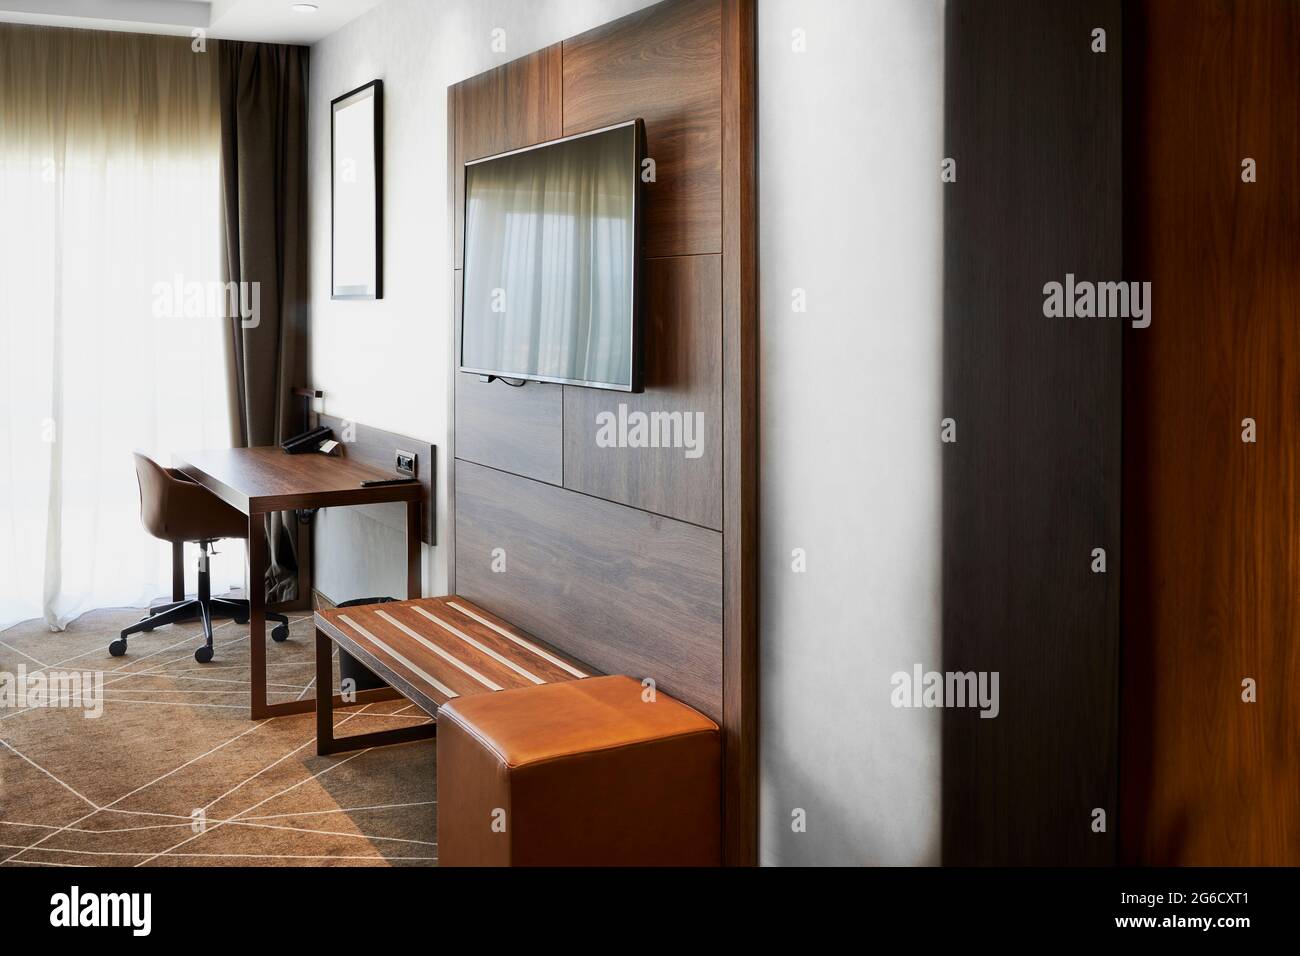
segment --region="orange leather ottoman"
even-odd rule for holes
[[[721,744],[718,726],[707,717],[659,692],[654,702],[643,701],[641,684],[627,676],[606,676],[526,687],[451,700],[439,709],[437,738],[438,840],[440,866],[519,865],[719,865],[721,861]]]

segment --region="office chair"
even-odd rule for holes
[[[214,611],[232,616],[237,624],[247,624],[250,612],[248,600],[210,597],[208,553],[214,540],[229,538],[247,539],[248,532],[247,517],[175,469],[165,469],[145,455],[134,453],[140,495],[142,524],[154,537],[175,543],[196,542],[200,545],[197,598],[152,607],[145,618],[121,631],[120,638],[108,646],[112,657],[126,654],[128,636],[197,616],[202,620],[205,644],[194,652],[195,661],[208,663],[213,657],[212,615]],[[272,639],[279,643],[288,637],[287,617],[267,611],[266,620],[278,622],[271,632]],[[264,587],[264,582],[249,582],[252,587]]]

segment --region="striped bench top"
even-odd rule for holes
[[[482,608],[457,595],[322,610],[315,613],[316,627],[431,715],[450,699],[514,688],[599,676],[599,672],[524,632]]]

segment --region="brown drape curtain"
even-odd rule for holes
[[[248,308],[229,322],[232,430],[235,444],[249,447],[274,445],[299,430],[291,389],[307,383],[308,286],[307,269],[307,156],[308,48],[271,44],[219,41],[217,51],[221,125],[223,196],[227,281],[238,283]],[[268,603],[297,599],[297,527],[293,512],[268,516],[269,557],[266,586]]]

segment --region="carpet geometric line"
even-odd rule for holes
[[[437,806],[437,800],[382,804],[358,807],[338,808],[322,810],[297,811],[284,813],[261,815],[242,818],[251,821],[278,819],[297,816],[309,816],[339,813],[349,813],[376,810],[396,809],[420,806]],[[130,810],[104,808],[106,812],[130,815],[152,816],[187,821],[191,821],[191,816],[154,811]],[[230,818],[231,822],[236,818]]]
[[[410,838],[401,838],[341,831],[332,831],[309,828],[286,826],[228,818],[230,819],[208,820],[206,824],[224,823],[232,826],[275,830],[287,832],[372,840],[378,840],[436,846],[436,841],[427,841]],[[192,823],[191,818],[185,818],[185,822],[179,822],[131,827],[92,829],[69,826],[65,832],[93,835],[126,833],[189,827]],[[10,825],[44,829],[58,829],[55,825],[17,823],[16,821],[0,821]],[[120,811],[128,813],[132,811]]]
[[[16,755],[36,769],[50,778],[83,801],[93,807],[99,809],[96,803],[56,776],[19,751],[6,741],[0,737],[0,743]]]
[[[117,805],[280,718],[267,718],[102,806],[101,806],[0,738],[5,747],[94,809],[63,825],[4,823],[43,830],[43,836],[27,845],[0,844],[0,849],[11,851],[0,864],[47,866],[64,864],[22,858],[31,849],[62,856],[139,858],[138,867],[165,856],[181,859],[318,860],[437,862],[437,856],[411,856],[194,852],[183,851],[187,844],[226,825],[239,830],[268,830],[313,836],[393,842],[436,848],[436,841],[320,829],[263,822],[287,818],[436,805],[436,800],[376,804],[362,807],[323,809],[258,815],[253,812],[376,748],[365,748],[331,764],[263,798],[228,818],[206,821],[204,833],[192,835],[161,851],[93,851],[51,847],[47,844],[64,831],[81,835],[176,829],[193,825],[189,815],[120,809]],[[188,652],[167,657],[171,650],[200,639],[201,634],[189,634],[148,654],[132,658],[102,673],[110,676],[103,686],[113,692],[100,695],[104,702],[237,710],[246,709],[243,705],[192,701],[192,696],[242,696],[247,690],[182,687],[116,687],[130,677],[155,677],[182,682],[223,683],[248,688],[248,678],[223,679],[207,676],[219,669],[246,669],[249,663],[239,661],[195,667]],[[79,825],[99,812],[162,818],[177,822],[91,830]],[[409,702],[388,713],[370,711],[370,703],[341,716],[336,729],[356,717],[393,718],[431,723],[431,719]],[[311,745],[314,734],[288,753],[280,756],[206,805],[205,811]],[[48,664],[2,640],[0,645],[38,665],[33,675],[104,652],[100,646]],[[314,675],[304,686],[295,674],[296,682],[269,682],[267,687],[296,692],[300,701],[317,685]],[[311,660],[284,660],[267,662],[268,667],[312,668]],[[249,639],[248,633],[218,646],[219,652]],[[144,693],[148,699],[117,697],[127,693]],[[312,619],[310,614],[290,620],[291,625]],[[30,706],[0,719],[39,708]],[[213,629],[221,629],[234,622],[226,621]],[[337,647],[330,658],[337,659]],[[88,701],[84,693],[77,700]]]
[[[279,793],[263,799],[256,804],[235,815],[236,817],[240,817],[249,811],[257,808],[273,799],[275,799],[308,782],[315,780],[334,769],[367,752],[373,748],[367,748],[323,769],[317,773],[283,790]],[[190,842],[204,834],[197,834],[160,853],[156,854],[148,859],[136,865],[138,867],[155,859],[159,856],[166,855]],[[349,721],[356,714],[350,714],[335,726],[341,726]],[[213,831],[220,828],[223,824],[218,824],[210,830],[204,830],[205,834]],[[294,753],[311,743],[311,740],[309,740],[294,751]],[[370,707],[368,703],[365,707]],[[276,763],[281,762],[277,759]],[[243,786],[242,782],[239,786]],[[244,783],[249,782],[244,780]],[[233,789],[239,789],[237,787]]]
[[[345,855],[334,856],[326,854],[310,855],[231,853],[177,853],[172,855],[179,858],[218,858],[263,859],[332,860],[356,860],[436,861],[438,857],[396,857]],[[60,848],[45,848],[40,852],[53,853],[66,853],[87,856],[133,857],[149,855],[145,852],[133,851],[97,851],[75,850]],[[134,865],[138,867],[164,854],[152,854],[148,859]],[[12,845],[0,844],[0,848],[13,848]]]
[[[96,812],[110,808],[138,792],[163,780],[193,763],[219,750],[238,739],[263,727],[276,718],[272,718],[258,723],[203,754],[198,756],[167,772],[149,783],[135,789],[103,807],[97,807]],[[93,812],[71,822],[53,833],[7,857],[4,861],[0,861],[0,865],[10,862],[28,849],[32,849],[66,829],[79,823],[93,816]],[[0,743],[10,746],[1,739]],[[93,806],[93,801],[86,800]]]
[[[39,665],[40,670],[50,666],[29,654],[3,641],[0,641],[0,646],[4,647],[34,662]]]

